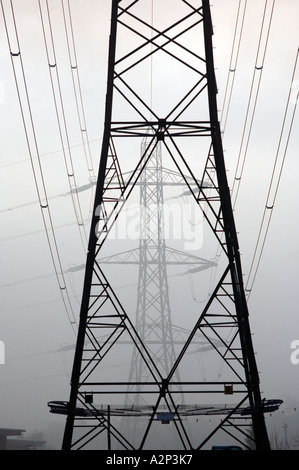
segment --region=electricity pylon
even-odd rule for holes
[[[167,271],[167,264],[185,267],[187,275],[191,264],[197,273],[215,266],[214,262],[168,247],[165,238],[166,233],[164,215],[164,186],[170,185],[172,188],[176,186],[185,187],[185,183],[182,179],[180,174],[176,174],[164,168],[161,149],[161,142],[152,149],[147,145],[151,135],[143,139],[141,146],[141,155],[146,155],[146,152],[150,152],[151,156],[143,170],[138,184],[140,196],[139,227],[139,248],[100,259],[101,264],[115,264],[124,265],[132,263],[138,264],[137,301],[136,319],[135,326],[140,335],[142,341],[151,352],[152,357],[164,376],[168,375],[178,355],[177,346],[182,344],[188,336],[181,326],[172,324]],[[137,348],[134,347],[128,380],[128,391],[125,402],[125,407],[138,407],[145,404],[146,400],[142,393],[142,388],[140,384],[133,401],[130,394],[136,382],[144,385],[149,378],[148,370]],[[133,420],[128,416],[124,418],[122,427],[133,442],[137,443],[146,424],[146,420]],[[206,349],[209,345],[203,336],[198,342],[201,347]],[[168,233],[169,238],[175,234]],[[175,379],[180,382],[179,375]]]
[[[248,310],[244,291],[238,242],[227,179],[217,112],[217,91],[213,60],[212,24],[208,0],[159,0],[159,9],[166,8],[167,15],[161,15],[154,26],[146,18],[146,1],[112,0],[111,25],[104,134],[86,264],[79,328],[71,381],[70,401],[51,403],[51,411],[67,415],[63,446],[65,450],[93,445],[110,449],[117,443],[128,449],[135,449],[134,444],[120,431],[119,418],[125,415],[133,419],[147,415],[147,425],[137,449],[145,449],[153,429],[161,422],[170,424],[177,433],[184,449],[205,449],[225,436],[245,446],[249,438],[258,451],[270,449],[263,413],[277,409],[277,400],[262,400],[256,361],[251,336]],[[161,368],[144,342],[132,316],[132,309],[116,293],[112,283],[100,262],[102,252],[124,208],[130,199],[153,152],[160,143],[177,171],[182,175],[194,204],[205,215],[204,248],[211,251],[220,244],[222,252],[222,266],[218,264],[217,278],[206,299],[196,311],[188,306],[184,289],[176,285],[177,309],[185,324],[192,324],[189,335],[178,353],[170,358],[172,365],[170,370]],[[146,382],[129,382],[122,368],[116,369],[122,359],[128,356],[124,340],[136,350],[148,372]],[[144,90],[145,66],[153,57],[158,65],[157,91],[161,93],[155,105],[150,105]],[[202,334],[211,345],[211,352],[205,356],[205,376],[188,355],[198,333]],[[209,415],[210,424],[190,433],[185,424],[185,417]],[[129,387],[133,402],[141,390],[149,405],[128,407],[123,404]],[[141,158],[135,143],[149,136]],[[130,178],[125,182],[123,168],[131,166]],[[184,402],[177,403],[178,393],[184,395]],[[215,374],[220,361],[222,376]],[[204,283],[197,283],[197,291],[206,287]],[[223,405],[219,402],[219,396],[229,401]],[[246,432],[244,425],[252,427],[252,432]],[[193,180],[192,186],[185,175]],[[116,177],[118,184],[112,184]]]

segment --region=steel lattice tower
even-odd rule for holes
[[[139,270],[136,319],[136,330],[140,332],[142,342],[151,350],[153,359],[163,374],[167,375],[175,359],[174,343],[172,333],[171,315],[167,279],[165,252],[166,247],[164,235],[163,192],[163,176],[161,148],[160,143],[152,149],[148,145],[146,137],[141,145],[141,154],[146,156],[149,151],[151,156],[140,177],[140,231],[139,254]],[[134,401],[132,402],[130,393],[134,388],[133,383],[146,383],[149,379],[148,368],[140,356],[138,349],[134,348],[128,380],[129,384],[125,405],[137,407],[145,403],[142,394],[142,385],[137,385],[137,394],[134,393]],[[146,423],[144,420],[133,420],[129,417],[125,417],[123,421],[123,432],[127,431],[129,437],[136,443]]]
[[[176,347],[189,336],[181,328],[172,324],[168,285],[167,264],[185,266],[187,270],[192,265],[197,272],[205,270],[214,266],[213,262],[173,249],[166,245],[165,237],[164,204],[164,185],[185,187],[180,174],[174,174],[163,167],[161,141],[152,148],[148,144],[151,140],[150,136],[143,138],[141,146],[141,154],[145,159],[149,152],[150,157],[141,174],[139,183],[140,193],[140,235],[138,259],[139,267],[137,290],[136,330],[140,333],[142,341],[151,352],[152,357],[164,376],[168,375],[177,357]],[[145,399],[142,395],[142,387],[140,386],[132,403],[130,393],[134,387],[131,383],[145,384],[149,378],[148,368],[142,359],[137,348],[134,348],[129,376],[128,394],[124,405],[137,407],[146,403]],[[145,421],[131,419],[127,416],[124,422],[130,436],[134,437],[134,442],[138,442],[138,438],[145,426]],[[101,263],[117,263],[124,264],[129,261],[136,249],[129,255],[125,252],[126,262],[123,254],[110,257],[106,260],[102,258]],[[206,341],[201,346],[207,347]],[[178,375],[175,380],[180,381]]]
[[[169,367],[173,364],[175,357],[171,325],[170,306],[168,294],[165,253],[164,225],[163,214],[163,189],[161,145],[155,147],[150,160],[141,175],[140,182],[141,229],[146,232],[140,234],[140,272],[138,290],[137,319],[136,331],[144,331],[143,341],[150,340],[151,335],[157,338],[162,334],[160,341],[163,351],[158,351],[154,355],[156,364],[157,362],[164,376],[170,372]],[[133,369],[131,379],[142,378],[142,372],[135,369],[139,362],[136,356],[132,362]],[[143,153],[147,146],[146,141],[143,146]]]
[[[86,265],[78,335],[74,360],[69,402],[51,402],[51,411],[67,414],[63,450],[88,447],[105,435],[107,440],[99,444],[110,449],[118,442],[126,449],[135,449],[135,445],[120,431],[119,418],[126,415],[133,419],[147,415],[148,423],[137,449],[145,449],[153,427],[160,424],[161,415],[177,431],[183,449],[203,449],[221,432],[247,447],[249,439],[258,450],[268,450],[269,446],[264,413],[276,408],[277,402],[261,400],[259,379],[250,330],[248,310],[244,291],[238,242],[227,179],[217,112],[217,91],[213,60],[212,25],[208,0],[179,0],[171,2],[171,7],[164,19],[167,24],[152,25],[143,17],[146,1],[112,0],[111,24],[104,135]],[[218,267],[217,278],[212,290],[193,316],[185,303],[185,291],[178,292],[178,309],[184,324],[192,323],[189,335],[178,353],[173,356],[167,348],[163,353],[169,357],[170,370],[160,367],[144,342],[137,323],[116,292],[100,261],[103,248],[121,213],[133,194],[133,189],[142,183],[142,175],[154,152],[161,146],[182,177],[195,205],[204,213],[206,246],[210,250],[213,242],[222,249],[222,265]],[[166,85],[156,106],[151,106],[143,90],[144,72],[141,67],[154,56],[160,59],[161,74],[164,65]],[[109,360],[117,364],[125,353],[125,343],[131,345],[141,359],[148,373],[146,381],[129,381],[119,371],[114,375]],[[190,360],[189,352],[199,332],[207,340],[214,354],[206,359],[207,380]],[[185,417],[208,415],[213,424],[190,434],[185,423]],[[129,389],[133,400],[141,389],[150,406],[125,407],[125,398]],[[215,363],[222,361],[222,379],[215,374]],[[130,178],[125,182],[123,166],[130,165]],[[120,38],[123,31],[132,35],[126,42]],[[146,138],[146,144],[140,158],[140,141]],[[174,74],[169,78],[169,64],[174,65]],[[184,402],[177,403],[178,394],[184,394]],[[168,0],[158,3],[169,8]],[[160,91],[163,82],[159,81],[157,86]],[[229,402],[221,406],[225,398]]]

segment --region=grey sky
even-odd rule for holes
[[[65,278],[72,307],[65,310],[55,275],[44,228],[23,127],[1,10],[0,21],[0,100],[0,178],[1,196],[0,211],[1,225],[0,248],[1,275],[0,340],[5,344],[5,364],[0,366],[0,425],[30,429],[41,428],[56,419],[50,416],[46,403],[51,400],[68,399],[72,352],[56,353],[60,348],[74,343],[76,337],[72,314],[77,319],[84,272],[66,274]],[[227,77],[235,79],[223,139],[229,183],[236,191],[244,156],[245,162],[235,207],[235,214],[242,257],[245,285],[251,289],[256,265],[250,270],[265,206],[272,203],[283,159],[299,86],[299,65],[296,70],[281,142],[280,138],[299,41],[299,3],[295,0],[276,0],[263,68],[259,70],[263,56],[272,3],[268,2],[259,56],[257,50],[264,6],[260,0],[248,1],[236,72],[229,71],[238,0],[214,0],[212,8],[219,114],[226,111],[225,93]],[[68,134],[63,133],[64,145],[70,144],[76,179],[66,177],[66,167],[71,170],[70,152],[61,152],[61,140],[56,120],[38,4],[38,0],[14,0],[13,4],[45,185],[50,207],[61,262],[64,270],[84,262],[89,219],[93,193],[92,189],[81,193],[80,200],[85,229],[76,226],[76,214],[70,196],[66,195],[75,181],[78,187],[89,184],[97,170],[101,148],[107,67],[107,51],[110,20],[110,0],[70,0],[78,68],[90,147],[81,145],[86,136],[78,119],[63,25],[61,2],[57,0],[49,2],[56,48]],[[261,388],[265,397],[285,399],[285,413],[291,413],[299,391],[299,366],[291,363],[291,342],[299,338],[297,289],[298,173],[299,124],[297,111],[293,123],[278,191],[261,260],[249,299],[250,318],[258,365],[261,375]],[[17,45],[11,21],[9,1],[2,0],[14,49]],[[257,86],[261,79],[252,128],[248,135]],[[34,135],[30,134],[33,162],[38,172]],[[276,155],[277,161],[270,198],[267,197]],[[21,72],[17,56],[13,58],[21,84]],[[159,11],[155,0],[155,14],[165,20],[165,12]],[[153,62],[154,75],[158,81],[158,65]],[[246,112],[251,91],[252,96],[246,122]],[[270,208],[266,213],[265,226],[271,213]],[[246,3],[241,1],[240,15]],[[237,65],[235,55],[230,66]],[[236,167],[239,153],[241,165]],[[25,104],[25,94],[22,88],[22,99]]]

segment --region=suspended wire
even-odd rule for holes
[[[230,78],[230,77],[233,72],[233,77],[230,90],[229,97],[226,114],[222,130],[224,134],[226,126],[231,102],[232,94],[234,86],[236,73],[235,75],[238,62],[239,55],[242,38],[245,18],[247,2],[246,0],[244,5],[242,18],[240,30],[239,37],[237,44],[237,48],[236,57],[234,65],[233,65],[233,57],[234,57],[237,33],[239,22],[240,14],[240,10],[241,0],[239,0],[236,22],[235,23],[234,35],[230,61],[225,91],[221,117],[220,122],[222,122],[223,118],[226,100]]]
[[[61,302],[61,300],[62,299],[58,298],[54,300],[45,301],[41,302],[37,302],[28,304],[24,304],[17,307],[3,308],[0,309],[1,314],[2,313],[7,312],[12,312],[18,310],[22,310],[24,313],[24,310],[30,309],[31,312],[32,310],[32,308],[35,307],[39,307],[55,303]],[[0,286],[3,287],[5,286]]]
[[[38,151],[38,159],[41,176],[42,186],[42,191],[40,191],[40,188],[37,182],[37,178],[35,170],[34,165],[32,165],[33,172],[37,190],[39,202],[42,209],[42,215],[43,217],[52,258],[54,263],[53,253],[51,249],[47,226],[45,221],[44,212],[44,208],[48,210],[50,215],[50,210],[48,206],[48,198],[46,192],[45,185],[40,162],[40,156]],[[257,249],[261,236],[262,227],[265,219],[265,215],[269,209],[268,199],[267,197],[267,203],[265,208],[260,230],[258,235],[258,239],[257,243],[256,248],[252,262],[248,279],[249,279],[252,271],[255,258],[257,253]],[[22,70],[24,72],[23,67],[22,60],[19,47],[19,51],[13,52],[10,48],[12,62],[13,66],[15,79],[17,83],[17,78],[13,58],[18,56],[20,58]],[[262,67],[263,67],[268,42],[269,34],[273,11],[275,0],[273,1],[271,17],[268,29],[267,39],[262,62]],[[22,105],[20,97],[19,89],[18,85],[17,85],[18,93],[25,130],[28,146],[30,146],[29,141],[29,137],[27,133],[25,120],[24,117],[24,113],[22,109]],[[279,181],[278,181],[273,202],[274,203],[276,199],[278,189],[281,175],[285,158],[284,154],[284,159],[280,171]],[[268,195],[269,198],[270,191],[271,186],[272,187],[275,169],[277,162],[278,155],[277,154],[274,166],[270,185]],[[8,33],[3,5],[1,0],[1,4],[5,23],[7,38],[9,42],[9,37]],[[73,70],[77,69],[77,60],[76,59],[74,63],[70,62]],[[272,210],[269,218],[267,230],[265,237],[266,238],[268,231],[269,226],[272,215]],[[261,42],[262,28],[260,34],[259,46],[257,56],[258,60],[260,46]],[[240,46],[241,36],[240,36],[237,49],[237,58],[239,55],[239,50]],[[64,5],[63,4],[63,0],[61,0],[64,14],[64,21],[66,22]],[[71,22],[71,14],[70,9],[69,0],[68,1],[69,17]],[[259,258],[258,265],[259,265],[260,260],[263,249],[265,242],[265,238],[264,240],[261,253]],[[34,157],[29,147],[31,163]],[[244,12],[242,22],[242,28],[243,30],[243,25],[246,6],[245,5]],[[229,75],[232,71],[231,67],[232,63],[232,57],[231,55],[230,70]],[[50,219],[53,235],[55,238],[54,234],[51,217]],[[257,61],[254,71],[254,77],[257,70]],[[243,173],[245,159],[243,162],[241,176]],[[67,27],[65,22],[66,35],[68,36]],[[69,56],[71,61],[70,47],[68,44],[69,50]],[[226,101],[227,89],[226,89],[224,102]],[[87,128],[85,127],[85,117],[83,121],[84,124],[83,129]],[[25,86],[27,92],[24,73],[23,73]],[[235,44],[236,31],[235,29],[234,44]],[[73,35],[72,25],[71,23],[72,39]],[[263,24],[264,24],[265,11],[264,11]],[[28,104],[29,107],[29,98],[27,94]],[[12,12],[13,10],[12,1],[11,3]],[[253,115],[250,128],[251,129],[252,125]],[[257,94],[256,96],[255,105],[257,101]],[[251,89],[250,97],[252,94],[252,87]],[[255,271],[254,280],[257,273]],[[290,136],[291,129],[290,127],[289,134]],[[239,10],[238,11],[238,19],[239,17]],[[260,82],[262,73],[260,77],[259,84]],[[240,10],[240,1],[239,3],[239,8]],[[78,112],[79,114],[79,108],[77,108]],[[264,69],[261,67],[261,71]],[[31,122],[33,127],[32,119]],[[42,197],[42,192],[43,194],[44,197]],[[45,199],[46,203],[43,202]],[[17,36],[17,29],[16,34]],[[253,88],[253,81],[252,86]],[[236,174],[237,176],[237,169]],[[48,7],[48,1],[47,4]],[[248,147],[248,141],[247,144]]]
[[[241,142],[233,184],[231,192],[233,196],[233,194],[236,182],[237,182],[237,191],[233,205],[233,208],[235,208],[241,181],[243,174],[250,138],[254,120],[257,102],[259,94],[262,75],[269,39],[275,3],[275,0],[273,0],[266,38],[263,54],[262,61],[259,67],[258,65],[259,55],[260,55],[261,43],[262,38],[264,29],[266,12],[268,4],[268,1],[266,0],[264,10],[262,24],[261,26],[259,39],[255,65],[252,79],[245,120],[241,141]],[[258,71],[260,71],[259,76],[257,88],[255,98],[247,140],[240,174],[237,177],[240,162],[243,145],[249,114],[250,107],[252,99],[256,73]]]
[[[96,177],[94,171],[89,141],[83,100],[82,93],[81,82],[79,74],[79,69],[78,65],[76,48],[74,36],[73,24],[70,4],[69,0],[67,0],[67,13],[66,13],[63,0],[61,0],[63,15],[65,32],[66,36],[69,59],[72,75],[73,86],[76,103],[77,112],[81,130],[82,145],[83,145],[87,168],[90,174],[90,177],[94,180]],[[67,15],[69,20],[70,30],[70,34],[68,33],[67,22]],[[72,44],[73,55],[73,59],[72,61],[71,48]],[[88,154],[87,156],[86,145],[87,146]],[[77,81],[77,87],[75,86]],[[86,135],[86,141],[84,138]],[[87,160],[89,155],[89,161]]]
[[[0,243],[3,242],[10,241],[16,239],[34,235],[38,234],[43,233],[45,232],[44,228],[43,230],[37,230],[29,232],[23,233],[16,235],[3,238],[0,239]],[[55,226],[55,230],[72,226],[76,224],[76,222],[71,222],[69,223]]]
[[[33,205],[38,204],[38,201],[32,201],[30,202],[21,204],[13,206],[8,207],[0,210],[0,213],[7,212],[24,207]],[[14,162],[2,165],[0,165],[0,169],[3,168],[12,166],[24,163],[26,163],[31,160],[25,159]],[[89,216],[83,223],[86,227],[90,221],[91,216],[92,212],[93,198],[93,193],[90,198],[90,203]],[[56,153],[60,153],[61,149],[39,155],[39,158],[47,157]],[[83,187],[95,185],[97,181],[91,178],[91,183],[88,185],[76,187],[76,192],[80,192]],[[70,195],[71,193],[71,192],[65,193],[50,197],[48,199],[52,199],[64,196]],[[99,141],[102,141],[102,138],[94,139],[88,142],[90,143],[88,144]],[[81,147],[83,144],[78,144],[71,147],[72,148]],[[33,160],[38,157],[32,156]],[[73,188],[72,192],[74,192]],[[78,224],[78,222],[75,223]],[[0,240],[1,241],[4,239]]]
[[[229,96],[226,113],[226,116],[222,125],[222,140],[223,140],[225,133],[226,126],[230,109],[231,102],[235,80],[236,73],[239,57],[245,21],[247,4],[247,0],[244,3],[242,15],[241,14],[241,4],[242,0],[239,0],[238,8],[236,17],[233,40],[231,51],[230,60],[227,77],[224,98],[221,115],[220,122],[222,124],[225,110],[226,101],[228,94],[229,85],[230,79],[231,74],[233,73],[233,78],[230,87]],[[210,293],[215,282],[217,270],[217,266],[211,268],[210,285],[209,289]],[[217,249],[213,259],[218,262],[223,252],[221,243],[220,242]],[[213,183],[216,177],[216,171],[211,179]],[[219,239],[223,239],[223,234],[221,234]],[[237,32],[239,28],[238,40],[237,37]],[[234,65],[233,64],[233,60],[235,56]],[[210,153],[212,149],[211,147]]]
[[[13,211],[14,210],[23,208],[38,204],[40,202],[36,200],[33,200],[33,201],[8,207],[9,208],[2,209],[1,208],[0,213],[9,212]],[[81,186],[77,187],[75,192],[82,192],[87,190],[93,187],[96,183],[97,182],[93,182],[86,185]],[[67,196],[74,192],[75,190],[71,190],[70,192],[59,194],[54,196],[48,197],[48,201],[51,200]]]
[[[26,78],[22,58],[20,45],[17,27],[12,0],[10,2],[10,6],[17,51],[13,51],[12,47],[12,43],[8,28],[6,15],[4,10],[3,1],[1,0],[1,5],[8,45],[10,53],[13,72],[24,130],[33,173],[34,180],[39,202],[47,240],[55,274],[58,284],[65,309],[71,325],[75,324],[75,317],[69,297],[65,281],[52,220],[51,212],[49,207],[43,172],[39,156],[39,150],[32,113]],[[29,131],[26,121],[24,105],[26,103],[34,147],[36,151],[38,163],[37,168],[35,168],[30,140]],[[15,57],[19,61],[24,89],[25,95],[24,104],[21,95],[20,87],[14,60]],[[48,229],[48,223],[51,226]],[[47,215],[48,222],[46,220]]]
[[[254,69],[251,85],[249,97],[247,105],[246,115],[241,142],[233,184],[231,192],[232,196],[233,196],[236,181],[238,185],[236,197],[233,206],[234,210],[236,203],[241,182],[241,178],[243,175],[244,167],[248,149],[248,147],[254,120],[257,102],[259,94],[262,75],[267,50],[268,46],[273,15],[275,3],[275,0],[273,0],[267,31],[266,38],[262,55],[262,61],[259,67],[258,62],[260,55],[262,39],[264,32],[266,15],[268,4],[268,0],[265,1],[262,21],[260,29]],[[237,176],[241,157],[242,149],[246,131],[250,108],[253,97],[255,78],[257,71],[260,71],[258,83],[256,90],[255,98],[248,136],[246,145],[245,154],[244,154],[240,176]],[[229,70],[235,72],[240,50],[241,41],[244,24],[246,9],[246,3],[243,12],[239,39],[237,45],[236,62],[234,67],[232,67],[232,58],[230,63]],[[219,260],[222,253],[222,247],[219,243],[214,259]],[[231,88],[229,103],[224,126],[224,131],[226,124],[232,94],[232,90]],[[238,18],[239,18],[239,8],[238,11],[235,29],[233,48],[235,47],[235,41]],[[214,283],[216,274],[216,269],[214,269]],[[233,57],[233,49],[232,51],[231,58]]]
[[[70,189],[73,206],[78,225],[80,235],[84,251],[86,250],[87,242],[87,238],[83,221],[81,206],[77,190],[76,191],[77,186],[70,144],[67,126],[66,119],[59,74],[53,35],[53,31],[50,13],[49,11],[48,0],[46,0],[46,12],[48,23],[50,41],[50,45],[52,50],[53,62],[51,61],[49,47],[46,32],[46,26],[44,21],[44,17],[41,4],[41,0],[39,0],[39,8],[43,34],[47,58],[48,59],[50,79],[59,131],[68,181]],[[55,89],[53,77],[53,70],[55,70],[55,74],[58,92],[58,97]],[[60,106],[62,117],[62,123],[59,114],[58,107],[58,101],[60,102]],[[64,144],[62,128],[63,123],[63,127],[67,145],[66,146]],[[68,149],[68,162],[66,157],[65,147]],[[76,195],[77,207],[76,206],[74,195]],[[73,191],[71,181],[73,181],[74,187]]]
[[[12,166],[28,162],[28,159],[24,159],[13,162],[12,162],[0,165],[0,169],[3,168]],[[40,158],[45,157],[52,155],[56,153],[60,153],[61,152],[61,148],[57,149],[59,150],[55,150],[51,152],[43,153],[45,154],[40,154]],[[96,138],[98,139],[89,140],[88,143],[89,144],[100,141],[102,141],[102,138]],[[71,149],[75,148],[80,147],[83,145],[81,144],[76,144],[70,147]]]
[[[288,96],[281,130],[279,140],[276,156],[266,199],[266,202],[258,235],[254,253],[249,272],[246,288],[250,295],[258,270],[268,234],[275,204],[284,167],[289,142],[292,130],[297,106],[299,91],[297,94],[290,124],[282,160],[279,171],[277,182],[275,187],[273,200],[270,202],[270,196],[272,191],[274,178],[276,173],[276,169],[286,122],[289,109],[291,95],[293,91],[293,85],[297,67],[299,50],[298,48],[297,52]],[[257,263],[250,288],[248,287],[254,264],[256,259],[264,225],[265,225],[266,215],[269,211],[270,209],[270,214],[268,220]]]
[[[240,16],[241,4],[242,0],[239,0],[238,9],[236,18],[233,38],[233,42],[231,50],[230,61],[228,70],[228,74],[226,82],[224,97],[221,114],[220,122],[223,122],[223,116],[224,114],[229,85],[231,73],[234,73],[232,82],[230,86],[229,98],[226,113],[226,117],[224,123],[222,127],[222,135],[225,135],[225,130],[226,124],[228,117],[235,80],[235,74],[237,67],[239,56],[240,49],[244,27],[245,18],[246,12],[247,0],[245,0],[241,22],[240,28],[239,26],[240,20]],[[240,30],[238,40],[237,39],[237,35],[238,27]],[[236,56],[235,60],[234,65],[232,65],[234,56]],[[216,177],[216,174],[213,176]]]
[[[235,81],[235,74],[237,67],[239,56],[240,48],[242,40],[246,11],[247,4],[247,0],[245,0],[241,22],[239,36],[237,41],[237,33],[239,26],[240,19],[241,1],[243,0],[239,0],[238,9],[236,18],[234,31],[233,42],[231,50],[230,60],[226,82],[224,97],[221,114],[220,123],[222,123],[224,114],[229,85],[231,73],[233,73],[233,78],[232,82],[230,86],[229,98],[224,123],[222,126],[222,134],[224,137],[226,125],[230,108],[232,95]],[[235,60],[234,65],[232,65],[234,56],[236,56]]]
[[[153,0],[151,2],[151,49],[150,68],[150,103],[151,115],[150,120],[152,119],[153,99],[153,34],[154,14],[154,4]]]

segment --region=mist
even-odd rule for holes
[[[15,35],[9,3],[4,0],[1,14],[0,65],[1,225],[0,247],[1,259],[0,384],[0,427],[24,429],[26,438],[41,433],[45,442],[41,449],[61,449],[66,416],[51,415],[47,403],[56,400],[68,401],[84,275],[88,239],[103,133],[110,20],[110,1],[72,0],[71,7],[76,56],[71,55],[72,64],[77,63],[84,106],[84,123],[82,110],[77,114],[72,71],[70,67],[61,3],[57,0],[50,5],[55,47],[46,53],[39,4],[32,0],[13,2],[18,35]],[[258,48],[264,4],[258,0],[248,2],[238,56],[231,56],[239,2],[235,0],[214,1],[211,10],[214,28],[214,55],[225,160],[230,188],[234,188],[233,202],[250,317],[250,322],[263,398],[284,400],[279,410],[265,417],[272,448],[298,449],[299,336],[298,327],[297,276],[294,272],[299,260],[297,245],[298,223],[298,115],[296,111],[299,76],[295,63],[299,42],[299,7],[296,0],[276,1],[267,46],[265,33]],[[198,313],[198,307],[209,292],[211,271],[188,273],[189,265],[176,266],[167,269],[170,296],[171,318],[179,330],[190,330]],[[135,315],[139,270],[138,264],[108,264],[103,267],[125,309]],[[130,229],[126,226],[125,236],[111,236],[102,253],[103,258],[131,250],[139,250],[138,222],[132,216]],[[171,84],[174,96],[180,85],[167,75],[167,64],[153,61],[153,82],[156,89],[162,89],[162,95],[152,95],[161,116],[172,104],[162,100],[163,90]],[[53,66],[55,58],[59,73],[67,130],[58,127],[49,71],[49,61]],[[17,52],[19,42],[30,101],[29,109],[24,86],[20,90],[26,122],[33,118],[35,133],[25,134],[12,63],[16,66],[18,83],[22,83],[22,71],[16,57],[11,56],[10,50]],[[131,349],[122,344],[106,367],[107,377],[116,371],[125,378],[130,370]],[[187,252],[206,260],[212,259],[216,247],[203,226],[200,241]],[[167,243],[172,249],[183,250],[186,241],[179,230],[181,219],[176,232],[173,228]],[[139,139],[133,156],[124,146],[123,173],[127,173],[140,156]],[[165,187],[164,199],[173,201],[181,215],[181,188]],[[209,429],[209,418],[188,417],[188,421],[195,434]],[[192,350],[181,368],[187,377],[192,371],[190,356],[200,361],[201,355]],[[199,368],[203,380],[220,374],[216,363],[208,370]],[[170,4],[166,1],[166,10],[155,8],[155,15],[163,23]],[[141,92],[150,88],[149,76],[137,80]],[[175,167],[166,154],[163,166],[174,172]],[[132,194],[132,203],[139,203],[139,190],[137,186]],[[227,83],[234,83],[228,106]],[[184,218],[185,235],[192,241],[192,226],[189,232]],[[265,19],[265,32],[270,21],[270,4]],[[11,42],[9,50],[4,19],[8,29]],[[165,439],[169,439],[169,427],[164,425]],[[79,200],[72,196],[74,188],[78,188]],[[128,43],[119,46],[125,49],[132,39],[128,32]],[[40,2],[45,19],[45,2]],[[49,241],[57,250],[49,251]],[[202,176],[202,169],[198,164],[198,176]],[[184,211],[190,201],[186,195]],[[63,269],[58,275],[53,266]],[[191,316],[181,316],[187,310]],[[37,194],[36,180],[41,191]],[[49,204],[43,209],[40,202]]]

